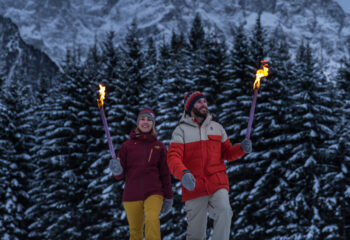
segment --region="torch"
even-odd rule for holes
[[[261,78],[268,76],[268,61],[266,60],[261,61],[261,62],[263,65],[263,69],[259,69],[256,74],[256,78],[254,83],[253,85],[254,93],[251,107],[250,112],[247,130],[245,138],[248,139],[250,139],[250,135],[253,121],[255,108],[257,99],[258,91],[260,87],[260,82]]]
[[[107,122],[105,115],[104,108],[103,109],[105,94],[105,86],[99,84],[99,89],[100,97],[101,98],[97,99],[98,106],[100,110],[101,117],[106,135],[109,147],[109,149],[113,159],[116,159],[116,157],[110,134]]]

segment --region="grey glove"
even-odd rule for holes
[[[252,151],[252,144],[251,140],[247,139],[245,139],[241,142],[240,146],[243,151],[247,153],[251,153]]]
[[[161,208],[161,213],[166,214],[171,210],[173,203],[173,199],[169,199],[165,198],[163,200],[162,210]]]
[[[113,175],[117,176],[121,174],[122,174],[123,170],[123,169],[120,163],[120,159],[118,158],[116,159],[111,159],[109,163],[109,168]]]
[[[182,180],[181,181],[183,186],[188,190],[192,191],[195,187],[195,183],[196,181],[194,177],[190,172],[186,172],[182,177]]]

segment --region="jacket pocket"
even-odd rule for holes
[[[209,174],[213,174],[219,171],[227,170],[226,169],[225,165],[221,158],[221,141],[222,137],[218,135],[208,135],[208,150],[207,155],[208,153],[207,166],[207,170]]]
[[[146,159],[146,166],[152,167],[158,164],[161,158],[161,149],[159,145],[154,145],[150,150],[148,155]]]
[[[208,154],[209,160],[211,164],[217,164],[221,162],[221,136],[213,135],[208,135]]]
[[[208,165],[207,170],[207,171],[209,175],[217,173],[217,172],[226,171],[226,167],[224,162],[220,160],[220,163],[216,164],[214,164]]]
[[[217,172],[215,175],[216,179],[216,183],[219,185],[228,185],[228,177],[225,171],[219,171],[221,172]]]

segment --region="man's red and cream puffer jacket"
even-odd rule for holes
[[[179,124],[174,131],[172,137],[167,156],[167,160],[170,172],[174,176],[181,181],[184,171],[189,170],[193,175],[196,180],[195,188],[192,192],[182,187],[182,200],[185,201],[204,196],[211,195],[221,188],[229,189],[228,177],[226,171],[224,160],[233,161],[243,156],[246,153],[241,149],[240,144],[232,145],[229,140],[225,131],[220,124],[212,120],[210,113],[201,125],[188,115],[184,113]]]

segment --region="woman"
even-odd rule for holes
[[[146,240],[154,240],[161,239],[159,217],[161,213],[167,213],[171,209],[173,202],[173,197],[171,187],[171,180],[169,171],[166,160],[166,149],[163,143],[157,140],[155,128],[155,114],[150,108],[144,108],[138,115],[136,129],[130,133],[130,139],[124,142],[119,151],[117,159],[111,159],[109,166],[112,173],[117,180],[122,179],[125,175],[126,181],[122,199],[129,225],[130,235],[130,240],[139,240],[143,239],[143,227],[145,224],[145,236]]]

